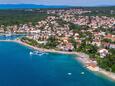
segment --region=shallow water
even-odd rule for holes
[[[100,76],[96,75],[93,73],[84,68],[82,64],[75,60],[75,56],[69,55],[59,54],[51,53],[44,55],[41,56],[37,55],[29,55],[30,51],[34,51],[34,50],[16,43],[8,42],[0,42],[0,86],[115,86],[115,83]],[[84,72],[84,74],[81,74],[81,72]]]

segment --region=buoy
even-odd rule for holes
[[[82,75],[86,73],[82,72],[81,72]]]
[[[68,73],[68,75],[72,75],[72,73]]]

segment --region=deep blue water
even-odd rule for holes
[[[0,86],[115,86],[115,83],[102,77],[91,72],[84,68],[82,64],[75,60],[75,56],[69,55],[59,54],[49,53],[48,55],[38,56],[30,56],[29,52],[34,50],[16,43],[8,42],[0,42]],[[73,74],[69,76],[68,74],[69,72]],[[86,73],[83,75],[80,73],[82,72]]]

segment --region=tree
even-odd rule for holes
[[[70,40],[70,41],[74,47],[75,51],[77,48],[77,43],[75,39],[73,38],[75,37],[71,37]]]
[[[111,68],[113,73],[114,71],[115,73],[115,64],[113,64]]]
[[[106,42],[111,43],[113,41],[110,39],[106,39],[106,38],[102,40],[102,42]]]
[[[56,37],[50,36],[48,40],[47,39],[47,43],[45,47],[48,48],[56,48],[56,47],[59,43],[57,38]]]

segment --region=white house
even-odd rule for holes
[[[107,54],[109,54],[108,50],[106,49],[101,49],[97,52],[99,52],[101,58],[103,58],[107,56]]]

